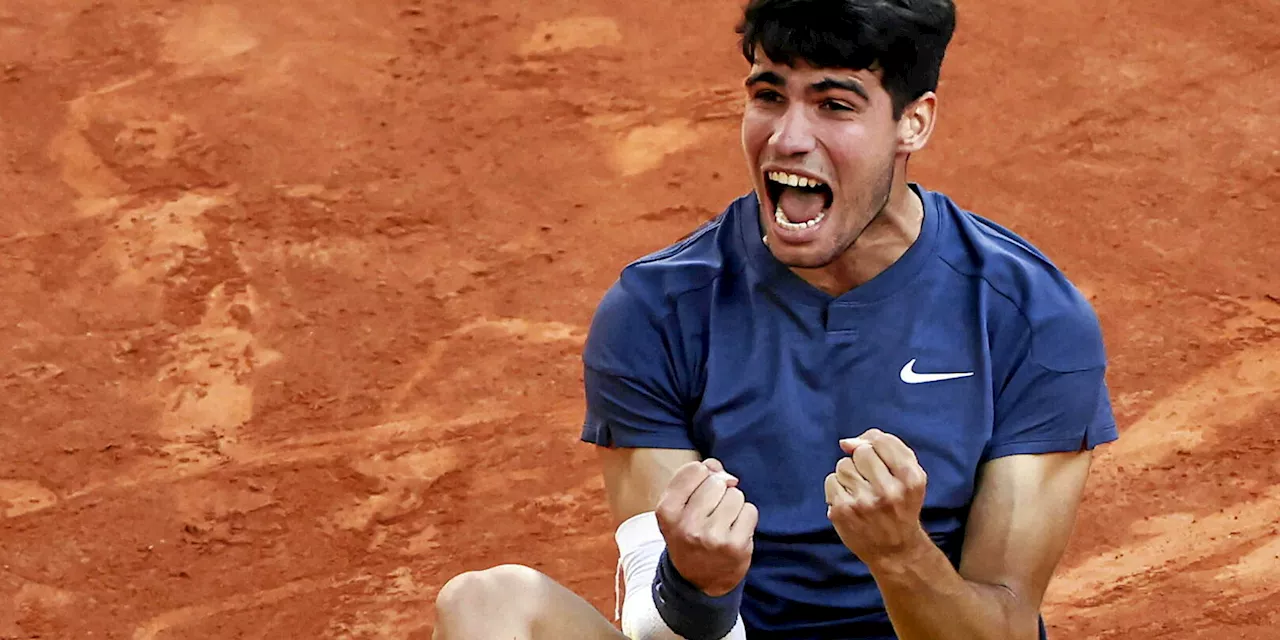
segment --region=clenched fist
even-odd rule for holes
[[[714,459],[685,464],[677,470],[661,497],[655,510],[656,519],[666,542],[668,556],[678,573],[709,596],[718,597],[731,592],[747,574],[753,550],[753,536],[758,520],[758,512],[755,506],[747,502],[742,491],[737,488],[737,479],[725,472],[720,462]]]
[[[895,436],[872,428],[856,438],[841,440],[840,446],[848,456],[840,460],[834,472],[826,477],[825,488],[828,516],[844,544],[864,562],[869,564],[910,549],[928,538],[920,522],[920,517],[926,489],[927,477],[914,452]]]

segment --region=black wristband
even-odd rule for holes
[[[664,548],[660,557],[652,588],[652,594],[657,611],[670,629],[687,640],[718,640],[728,634],[736,624],[744,588],[745,580],[741,581],[733,590],[724,595],[716,597],[709,596],[678,573]]]

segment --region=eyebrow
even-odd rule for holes
[[[842,90],[856,94],[865,101],[870,102],[870,96],[862,84],[855,79],[843,79],[828,77],[810,86],[810,90],[819,93],[835,90]],[[758,72],[749,76],[744,83],[747,87],[762,83],[781,87],[785,85],[785,79],[776,72],[767,70]]]
[[[747,87],[760,83],[771,84],[771,85],[784,86],[785,82],[783,78],[775,72],[771,71],[760,71],[749,76],[744,83]]]
[[[817,92],[824,92],[836,89],[847,91],[856,94],[865,101],[870,102],[870,98],[867,92],[860,82],[852,79],[839,79],[827,77],[812,86],[813,90]]]

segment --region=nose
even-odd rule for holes
[[[778,154],[788,156],[804,155],[814,150],[816,146],[816,140],[812,125],[805,110],[798,104],[789,107],[781,116],[776,124],[774,133],[770,140],[770,144]]]

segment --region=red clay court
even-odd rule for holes
[[[7,0],[0,9],[0,443],[0,638],[430,638],[435,591],[454,573],[505,562],[531,563],[612,613],[615,546],[593,453],[577,439],[582,411],[579,350],[596,301],[626,262],[677,239],[750,187],[737,139],[744,65],[732,30],[741,2],[559,0],[198,2]],[[1277,639],[1280,631],[1280,237],[1274,232],[1280,191],[1280,6],[1274,0],[1066,1],[965,0],[943,76],[939,129],[927,151],[912,161],[913,178],[1016,230],[1047,252],[1091,297],[1106,329],[1122,438],[1097,462],[1087,502],[1045,611],[1054,638]]]

